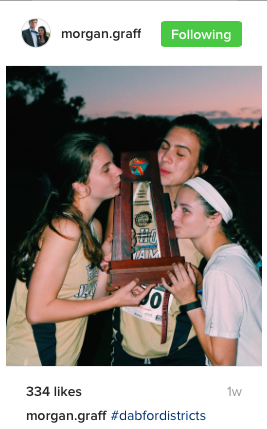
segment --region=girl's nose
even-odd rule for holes
[[[122,173],[122,169],[116,166],[116,176],[123,174]]]
[[[172,216],[171,216],[173,221],[178,220],[179,216],[179,213],[177,207],[172,214]]]
[[[172,162],[172,158],[168,149],[163,155],[162,157],[162,161],[170,164]]]

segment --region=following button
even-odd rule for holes
[[[238,47],[242,46],[242,23],[239,21],[165,21],[161,23],[161,45],[164,47]]]

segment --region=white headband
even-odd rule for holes
[[[223,219],[227,224],[233,217],[233,213],[230,207],[225,200],[215,188],[210,184],[206,181],[199,177],[195,177],[197,178],[190,179],[183,184],[189,186],[197,191],[209,204],[221,214]]]

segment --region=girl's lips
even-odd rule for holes
[[[160,169],[160,174],[166,175],[171,174],[171,172],[163,169]]]

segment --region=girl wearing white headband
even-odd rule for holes
[[[260,259],[259,254],[245,235],[241,232],[236,213],[237,196],[231,185],[225,178],[218,176],[206,176],[205,180],[199,177],[188,180],[180,189],[176,198],[176,208],[172,215],[177,238],[190,238],[195,246],[208,262],[204,272],[203,287],[200,273],[189,264],[186,268],[181,265],[174,265],[175,275],[168,273],[173,285],[169,286],[162,278],[165,288],[170,291],[181,304],[180,311],[187,313],[195,328],[199,340],[205,352],[207,365],[223,365],[252,366],[261,365],[261,292],[261,279],[258,268]],[[196,292],[196,286],[203,288],[202,308]]]

